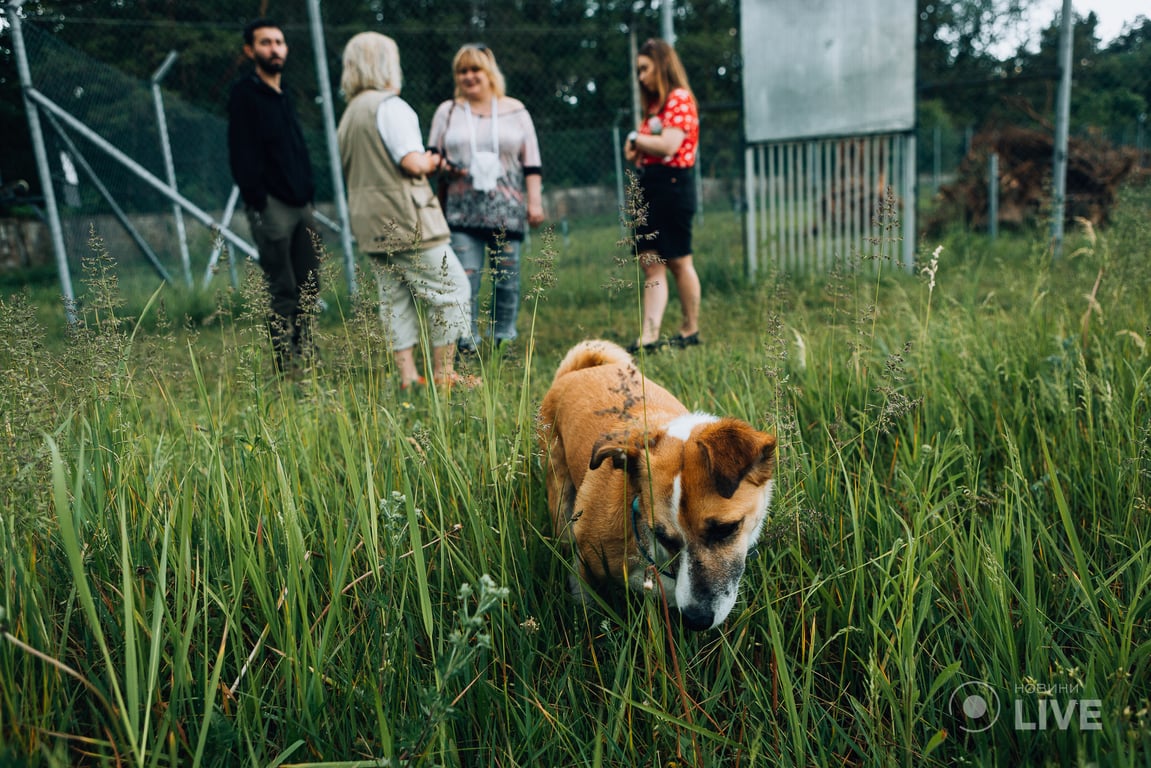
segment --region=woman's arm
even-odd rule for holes
[[[377,130],[387,152],[406,174],[415,177],[422,177],[439,169],[441,160],[439,155],[425,148],[419,131],[418,118],[411,106],[398,97],[394,97],[381,102],[376,115]]]
[[[542,185],[541,156],[537,135],[530,115],[520,102],[512,100],[519,110],[523,124],[524,139],[519,158],[525,174],[524,181],[525,185],[528,225],[534,227],[544,222],[545,217],[542,202]]]
[[[526,175],[525,181],[527,200],[527,208],[528,224],[533,227],[537,226],[543,222],[545,218],[542,202],[542,178],[539,173]]]
[[[439,170],[442,159],[440,155],[430,150],[422,152],[410,152],[403,157],[400,163],[402,170],[411,176],[416,177],[424,176]]]
[[[634,149],[635,157],[627,157],[629,161],[633,162],[638,159],[638,153],[662,157],[673,156],[679,149],[686,137],[686,133],[680,129],[672,127],[665,127],[659,135],[643,134],[638,134],[629,143]]]

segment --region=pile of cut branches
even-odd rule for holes
[[[998,154],[998,221],[1000,226],[1019,227],[1033,224],[1048,216],[1051,208],[1054,141],[1050,132],[1021,127],[1006,127],[986,131],[975,136],[953,183],[941,187],[935,211],[926,219],[927,234],[936,234],[949,223],[962,221],[971,229],[988,229],[990,218],[990,190],[988,182],[992,154]],[[1065,220],[1084,218],[1097,227],[1107,223],[1121,184],[1137,175],[1147,176],[1147,171],[1138,169],[1138,152],[1129,148],[1116,148],[1100,136],[1069,139]]]

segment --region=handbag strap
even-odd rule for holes
[[[445,163],[448,161],[447,150],[447,135],[450,128],[450,122],[453,114],[457,106],[457,102],[453,99],[448,115],[445,121],[444,133],[441,139],[440,153]]]

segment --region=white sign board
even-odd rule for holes
[[[796,139],[910,131],[915,125],[915,56],[917,11],[915,0],[742,0],[742,38],[746,140],[751,143]]]

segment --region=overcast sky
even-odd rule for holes
[[[1151,4],[1145,4],[1139,0],[1072,0],[1072,5],[1075,13],[1084,16],[1094,11],[1099,19],[1097,35],[1105,46],[1121,32],[1125,22],[1132,22],[1140,13],[1151,17]],[[1051,23],[1062,7],[1062,0],[1037,0],[1032,11],[1032,22],[1035,29],[1042,29]]]

